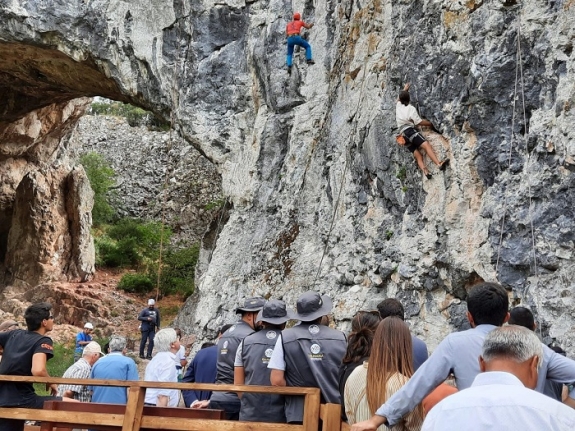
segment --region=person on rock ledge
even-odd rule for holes
[[[411,151],[420,169],[429,180],[433,177],[425,165],[421,149],[425,150],[430,159],[443,171],[449,165],[449,159],[440,162],[437,157],[432,147],[426,139],[417,131],[416,126],[420,126],[433,127],[433,124],[429,121],[420,117],[414,106],[410,105],[410,97],[409,93],[410,83],[406,83],[403,90],[399,93],[399,97],[396,106],[396,120],[399,133],[404,139],[404,144],[409,151]]]
[[[290,75],[293,61],[293,52],[296,45],[303,47],[306,51],[306,58],[307,64],[313,65],[315,63],[312,58],[312,52],[311,45],[304,39],[300,35],[301,28],[311,29],[314,25],[313,23],[308,24],[301,20],[301,16],[299,12],[295,12],[293,16],[293,21],[291,21],[286,25],[287,47],[287,62],[288,72]]]

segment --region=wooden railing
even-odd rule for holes
[[[246,431],[252,431],[256,429],[263,429],[271,431],[317,431],[319,427],[319,419],[322,418],[322,431],[349,431],[349,426],[340,420],[341,407],[337,404],[320,404],[320,392],[318,388],[223,385],[190,383],[168,383],[139,381],[66,379],[60,378],[44,377],[0,376],[0,382],[23,382],[34,383],[126,387],[128,392],[128,399],[124,415],[110,413],[79,413],[21,408],[0,407],[0,418],[4,418],[61,423],[88,428],[92,425],[99,425],[119,427],[123,431],[139,431],[141,427],[162,430],[183,430]],[[173,417],[145,416],[143,412],[145,393],[146,388],[158,388],[186,390],[220,391],[242,393],[246,392],[255,393],[304,396],[303,425],[297,425],[270,423],[261,423],[206,419],[189,419]]]

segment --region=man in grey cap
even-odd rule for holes
[[[244,338],[254,332],[256,327],[258,313],[262,308],[265,302],[265,298],[257,297],[246,299],[243,306],[236,309],[236,313],[241,315],[241,319],[229,328],[218,341],[218,355],[216,384],[234,384],[234,363],[236,354],[238,347]],[[225,411],[226,420],[239,420],[240,401],[236,392],[216,392],[214,391],[209,401],[203,401],[194,405],[194,408],[204,408],[219,409]]]
[[[285,302],[278,300],[271,300],[266,302],[256,319],[263,323],[263,329],[246,337],[237,349],[235,361],[234,385],[256,385],[269,386],[271,369],[267,367],[277,340],[287,321],[295,318],[294,313],[286,308]],[[280,395],[244,393],[241,400],[240,421],[247,421],[281,423],[286,423],[284,407],[285,403],[284,397]]]
[[[270,380],[272,385],[277,386],[310,387],[318,387],[321,391],[321,403],[341,403],[338,386],[338,370],[346,350],[347,341],[344,334],[340,331],[321,325],[322,317],[330,312],[332,308],[332,300],[326,295],[320,296],[319,293],[310,291],[302,294],[297,301],[297,309],[296,318],[301,321],[301,324],[283,331],[278,339],[268,366],[271,370]],[[286,400],[285,410],[287,423],[301,423],[303,419],[303,396],[288,396]]]

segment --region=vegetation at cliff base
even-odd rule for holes
[[[155,289],[158,278],[157,274],[161,264],[161,272],[159,290],[162,295],[179,294],[186,297],[193,293],[195,269],[199,253],[199,245],[177,247],[171,244],[172,231],[170,227],[155,221],[149,221],[126,217],[119,218],[113,204],[117,201],[113,192],[116,176],[110,164],[98,153],[89,153],[82,156],[81,160],[94,192],[94,206],[92,211],[93,227],[92,233],[94,238],[96,253],[96,265],[101,267],[133,269],[137,272],[124,274],[117,287],[131,293],[145,294]],[[160,247],[163,251],[160,261]]]

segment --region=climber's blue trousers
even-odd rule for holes
[[[306,60],[312,60],[312,52],[311,45],[304,39],[298,35],[288,37],[287,42],[287,66],[291,68],[293,61],[293,56],[294,46],[297,45],[302,47],[306,49]]]

